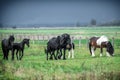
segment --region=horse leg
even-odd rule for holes
[[[59,59],[58,57],[59,53],[60,55],[59,50],[57,50],[56,57],[58,59]]]
[[[72,58],[74,58],[74,52],[73,47],[71,51],[72,53]]]
[[[21,50],[19,50],[19,61],[21,57]]]
[[[6,49],[4,56],[4,59],[8,60],[8,52],[10,52]]]
[[[90,42],[89,44],[89,50],[91,55],[92,55],[91,46]]]
[[[91,49],[92,55],[93,58],[95,56],[94,51],[94,47],[92,47]]]
[[[12,50],[12,60],[14,60],[14,50]]]
[[[54,59],[57,60],[57,59],[55,55],[55,51],[53,51],[52,54],[54,55]]]
[[[103,52],[103,48],[100,48],[101,51],[100,56],[101,57]]]
[[[71,50],[69,50],[68,53],[68,58],[70,58],[70,54]]]
[[[17,49],[16,53],[17,61],[18,59],[18,51]]]
[[[62,56],[62,49],[60,49],[60,55],[58,57],[60,60]]]
[[[23,49],[22,52],[20,60],[22,59],[23,55]]]
[[[5,58],[6,56],[6,60],[8,60],[8,56],[9,50],[7,50],[6,53]]]
[[[48,59],[53,60],[53,56],[51,55],[53,55],[51,51],[50,54],[50,58]]]
[[[3,59],[6,59],[6,51],[7,50],[3,49]]]
[[[62,50],[60,50],[62,49],[58,50],[58,54],[57,58],[60,59],[61,59],[62,54]]]
[[[48,61],[48,52],[46,52],[46,58]]]
[[[63,61],[64,60],[66,60],[66,56],[65,58],[66,54],[66,49],[64,49]]]

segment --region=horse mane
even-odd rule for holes
[[[110,53],[114,53],[114,49],[111,43],[109,40],[107,44],[107,48],[109,50]],[[111,55],[112,55],[112,54]]]

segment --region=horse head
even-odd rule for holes
[[[29,47],[30,46],[29,43],[30,39],[24,39],[23,42]]]
[[[71,44],[71,42],[70,35],[68,34],[65,34],[61,35],[60,39],[60,43],[61,45],[66,44],[64,45]]]
[[[114,49],[110,41],[108,41],[107,44],[107,53],[108,51],[110,55],[113,56],[114,50]]]

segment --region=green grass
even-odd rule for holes
[[[114,43],[115,53],[116,54],[112,57],[107,57],[105,53],[105,49],[102,57],[99,56],[100,51],[98,48],[95,52],[96,57],[91,57],[88,49],[86,45],[86,39],[82,39],[81,42],[82,44],[79,48],[78,44],[79,42],[78,40],[74,40],[75,46],[76,44],[75,51],[75,57],[73,60],[72,58],[65,60],[46,60],[46,56],[44,52],[44,46],[46,46],[46,42],[48,41],[35,41],[34,45],[32,41],[31,40],[29,49],[26,45],[23,59],[20,61],[16,60],[16,56],[14,61],[11,60],[11,52],[9,55],[9,59],[8,61],[4,60],[2,60],[2,56],[1,45],[0,48],[0,79],[4,79],[4,80],[8,79],[13,80],[51,80],[89,80],[120,80],[120,37],[113,36],[115,37]],[[84,29],[83,27],[83,31],[89,29],[89,32],[85,32],[85,34],[93,31],[89,28]],[[117,30],[113,28],[113,32],[116,32]],[[68,52],[66,55],[67,58],[68,54]],[[108,32],[111,33],[111,30]],[[99,27],[97,30],[99,31]],[[45,31],[40,30],[43,32]],[[31,32],[30,30],[29,33]],[[118,32],[120,32],[119,30]],[[47,31],[46,33],[48,33]],[[59,31],[58,33],[60,33]],[[99,33],[98,35],[100,35]],[[87,36],[89,36],[88,34]],[[109,36],[111,36],[110,34]],[[107,29],[106,30],[107,32]],[[54,33],[54,30],[53,31]],[[69,30],[68,31],[69,33]]]
[[[27,34],[37,34],[44,35],[57,34],[61,34],[66,32],[67,33],[74,35],[74,34],[77,35],[89,36],[90,35],[98,35],[103,34],[107,35],[111,34],[116,35],[116,33],[117,31],[119,36],[120,32],[118,31],[120,31],[120,27],[114,27],[116,26],[112,27],[84,27],[76,28],[72,27],[74,28],[69,28],[68,30],[68,28],[54,29],[2,29],[1,28],[0,33],[4,34],[2,33],[11,34],[22,34],[20,33]]]

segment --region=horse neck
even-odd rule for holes
[[[22,45],[23,50],[24,49],[25,43],[23,40],[21,43]]]
[[[8,45],[11,45],[10,40],[10,38],[8,38],[7,42],[8,40]]]

